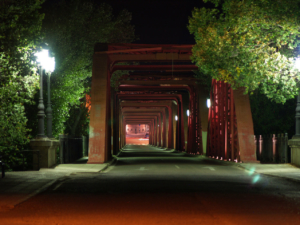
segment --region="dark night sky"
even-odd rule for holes
[[[113,7],[115,16],[121,9],[126,9],[132,13],[132,23],[135,27],[136,34],[140,39],[134,43],[155,44],[194,44],[195,42],[193,37],[189,32],[187,28],[188,23],[188,19],[194,7],[200,8],[204,5],[208,7],[213,4],[204,4],[202,0],[92,0],[96,3],[100,3],[104,2],[107,3]],[[49,4],[56,3],[62,0],[46,0],[45,7]]]
[[[203,6],[202,0],[138,0],[99,0],[100,1],[94,0],[98,2],[105,2],[111,5],[116,13],[122,9],[126,9],[132,13],[132,22],[135,26],[136,34],[140,40],[135,43],[156,44],[194,44],[193,36],[189,34],[187,27],[189,17],[194,7],[199,7]]]

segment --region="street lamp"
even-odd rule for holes
[[[300,90],[298,93],[296,110],[295,121],[295,134],[288,142],[288,144],[291,150],[291,163],[297,166],[300,166],[300,143]],[[296,58],[294,65],[294,68],[299,70],[300,72],[300,58]],[[286,163],[287,161],[287,151],[285,154],[286,158]]]
[[[295,137],[300,137],[300,91],[299,91],[297,99],[296,111],[295,118]],[[300,71],[300,58],[296,58],[295,62],[294,67]]]
[[[49,57],[49,55],[48,50],[43,49],[42,51],[35,54],[36,58],[37,56],[37,61],[40,65],[40,94],[38,108],[39,109],[38,114],[38,133],[37,137],[41,138],[45,137],[44,130],[44,119],[45,115],[44,111],[43,94],[43,77],[42,72],[44,68],[47,75],[48,74],[47,90],[48,92],[48,100],[46,112],[47,114],[47,134],[48,138],[53,138],[52,133],[52,113],[50,97],[50,76],[53,71],[54,71],[55,67],[55,61],[54,57]]]
[[[210,98],[209,100],[208,98],[206,104],[207,102],[207,108],[210,108],[211,104]]]

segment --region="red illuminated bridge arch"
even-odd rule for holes
[[[196,82],[193,71],[198,69],[190,60],[192,45],[155,45],[133,44],[96,44],[93,62],[90,119],[89,155],[88,163],[103,163],[109,160],[113,154],[117,154],[126,144],[126,125],[146,124],[149,128],[149,144],[164,148],[174,149],[192,154],[205,154],[209,156],[226,160],[235,160],[249,162],[256,160],[254,143],[253,126],[248,96],[242,94],[242,89],[234,91],[224,83],[213,81],[211,94],[207,92],[202,85]],[[111,79],[115,71],[121,71],[125,74],[114,81],[116,86],[111,88]],[[207,98],[211,99],[212,105],[208,110],[206,103]]]

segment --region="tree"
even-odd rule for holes
[[[90,97],[89,96],[85,96],[81,101],[81,105],[78,107],[71,107],[69,112],[69,116],[66,122],[65,123],[65,127],[64,132],[68,134],[73,137],[78,136],[84,136],[88,135],[89,127],[89,110],[87,106],[88,104],[86,97]]]
[[[253,94],[249,96],[250,98],[252,117],[253,117],[254,131],[255,135],[266,135],[284,133],[288,133],[290,138],[295,132],[295,117],[296,99],[292,99],[288,100],[283,104],[279,103],[274,103],[264,95],[260,93],[257,89]]]
[[[39,13],[40,6],[43,1],[35,0],[8,0],[0,2],[0,63],[0,155],[6,155],[5,161],[10,167],[16,159],[15,156],[16,152],[24,147],[29,141],[28,135],[29,131],[26,126],[27,120],[25,113],[24,103],[33,103],[32,99],[38,87],[38,77],[36,73],[36,65],[32,62],[35,60],[33,54],[35,52],[40,41],[40,32],[43,18],[43,14]]]
[[[245,87],[245,93],[251,93],[255,90],[258,89],[269,98],[277,102],[282,103],[289,99],[294,98],[298,92],[297,84],[300,78],[300,74],[298,70],[294,68],[295,58],[299,53],[295,50],[299,43],[300,39],[300,13],[299,0],[208,0],[204,0],[205,3],[209,1],[215,4],[215,8],[211,9],[205,7],[200,9],[195,8],[189,21],[189,32],[195,36],[196,44],[193,48],[193,60],[199,68],[202,73],[210,75],[213,79],[220,80],[227,82],[235,89],[241,87]]]
[[[45,21],[43,25],[43,30],[45,33],[45,41],[55,57],[56,63],[56,69],[51,78],[51,85],[53,109],[53,132],[56,137],[65,130],[65,123],[69,118],[74,120],[74,115],[70,116],[70,109],[74,112],[79,111],[84,104],[80,104],[89,90],[91,83],[92,62],[93,48],[96,43],[119,43],[130,42],[134,40],[134,27],[130,24],[131,18],[131,14],[125,10],[121,11],[118,16],[114,16],[112,8],[106,4],[96,5],[93,1],[73,0],[63,0],[56,4],[49,6],[45,12]],[[73,127],[71,133],[77,128]],[[71,125],[72,121],[67,122]]]

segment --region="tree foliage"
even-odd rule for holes
[[[189,32],[195,36],[196,44],[193,48],[193,59],[201,72],[205,74],[209,74],[213,79],[220,80],[230,83],[233,88],[245,87],[246,93],[259,89],[263,94],[277,102],[283,103],[287,100],[293,98],[298,92],[297,82],[299,82],[300,74],[298,70],[294,68],[295,57],[298,55],[296,48],[299,43],[300,37],[300,13],[299,0],[205,0],[205,2],[211,2],[215,4],[215,8],[211,9],[207,8],[203,8],[199,9],[195,8],[189,21]]]
[[[16,159],[14,153],[24,147],[23,146],[29,142],[28,130],[26,126],[27,120],[24,110],[24,103],[28,104],[32,103],[32,99],[38,87],[38,77],[36,73],[36,65],[33,63],[34,59],[33,55],[40,41],[40,32],[44,15],[39,13],[40,6],[43,1],[37,0],[7,0],[0,2],[0,92],[0,154],[4,154],[6,157],[5,161],[10,167]]]
[[[53,131],[55,136],[63,132],[65,128],[65,123],[70,116],[71,107],[73,112],[78,111],[85,94],[89,92],[91,80],[93,48],[96,43],[119,43],[130,42],[134,40],[134,27],[130,24],[131,20],[131,14],[125,10],[121,11],[118,16],[114,16],[112,8],[107,4],[96,5],[93,1],[73,0],[64,0],[47,7],[45,19],[43,26],[43,30],[45,33],[45,41],[55,57],[56,65],[56,69],[51,78],[51,85],[53,109]]]
[[[252,113],[254,128],[254,133],[257,135],[266,135],[284,133],[288,133],[290,137],[295,134],[295,117],[296,99],[292,99],[288,100],[283,104],[273,102],[264,95],[257,90],[250,96],[251,109]]]
[[[65,126],[64,133],[69,135],[73,137],[78,136],[87,136],[89,133],[89,110],[87,106],[87,102],[86,95],[81,101],[81,105],[78,107],[71,107],[69,112],[69,116],[66,122],[65,121]]]

